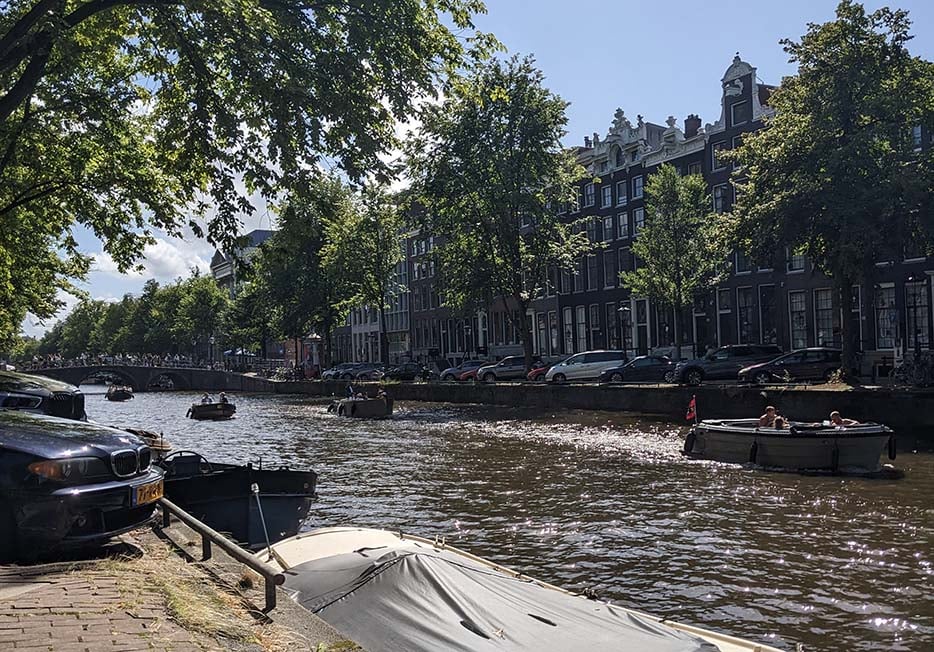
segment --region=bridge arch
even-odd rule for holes
[[[150,391],[154,389],[160,389],[156,383],[162,378],[170,380],[172,384],[171,390],[186,390],[191,389],[190,379],[186,375],[174,370],[166,368],[156,368],[146,381],[146,391]]]

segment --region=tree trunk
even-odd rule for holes
[[[681,356],[681,335],[683,327],[683,307],[675,304],[674,309],[674,335],[675,355],[675,361],[680,360]]]
[[[841,368],[840,373],[843,380],[851,384],[858,379],[858,374],[852,373],[856,366],[856,353],[853,342],[850,336],[850,321],[852,314],[852,293],[853,283],[849,277],[839,277],[838,290],[840,298],[841,316]]]
[[[385,301],[381,301],[379,309],[380,323],[380,356],[382,364],[388,366],[389,362],[388,344],[388,340],[385,310]]]

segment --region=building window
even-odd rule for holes
[[[618,277],[617,268],[616,270],[617,253],[613,251],[603,251],[604,280],[605,280],[605,288],[611,288],[616,286]]]
[[[584,188],[584,206],[589,207],[594,206],[595,202],[595,188],[593,183],[588,183]]]
[[[632,258],[630,247],[623,247],[617,250],[618,260],[618,268],[619,272],[626,272],[633,271],[634,268]]]
[[[719,213],[723,213],[727,208],[728,185],[724,184],[713,187],[713,202],[714,212]]]
[[[563,307],[564,345],[565,348],[564,353],[569,354],[574,352],[574,341],[573,318],[572,307]]]
[[[876,349],[895,349],[898,322],[899,317],[895,301],[895,286],[879,287],[876,292]]]
[[[643,198],[643,176],[637,176],[632,179],[632,188],[633,190],[632,195],[633,199]]]
[[[577,332],[577,351],[579,352],[587,350],[586,310],[585,306],[577,306],[576,309],[577,324],[576,322]]]
[[[805,255],[792,253],[790,249],[786,247],[786,255],[787,259],[786,266],[787,272],[792,273],[804,271],[805,266]]]
[[[726,162],[722,160],[719,155],[721,152],[726,150],[726,141],[721,141],[711,145],[711,166],[712,170],[719,170],[726,167]]]
[[[572,201],[571,210],[574,213],[579,212],[583,203],[583,197],[584,191],[582,187],[578,187],[576,191],[574,200]]]
[[[753,288],[749,287],[737,288],[737,303],[738,329],[739,343],[751,343],[754,341],[753,334],[753,319],[754,301]]]
[[[596,234],[596,218],[587,218],[585,226],[587,237],[589,242],[594,243],[597,241]]]
[[[603,232],[602,234],[604,243],[613,240],[614,234],[613,215],[603,217]]]
[[[629,237],[629,221],[627,213],[621,213],[617,215],[618,232],[617,234],[620,239]]]
[[[608,184],[601,187],[602,199],[602,207],[608,207],[612,205],[612,187]]]
[[[634,224],[634,232],[637,233],[644,227],[645,223],[644,209],[638,208],[633,210]]]
[[[729,313],[732,309],[732,295],[730,289],[719,289],[717,295],[717,305],[719,313]]]
[[[687,169],[687,175],[696,175],[701,174],[701,163],[699,162],[689,163]]]
[[[833,309],[833,295],[831,289],[814,289],[814,300],[816,339],[816,346],[833,346],[835,342],[835,334],[839,329],[839,314]]]
[[[751,272],[752,268],[751,260],[749,258],[743,251],[737,251],[736,255],[735,274],[742,274]]]
[[[562,268],[560,276],[560,283],[559,292],[563,294],[569,294],[573,289],[572,271]]]
[[[583,291],[584,287],[584,261],[582,256],[576,266],[577,268],[574,275],[574,292],[578,292]]]
[[[590,344],[592,348],[596,348],[598,345],[600,328],[601,312],[599,304],[592,304],[590,307],[590,332],[591,330]]]
[[[764,344],[777,344],[778,340],[777,327],[777,317],[776,294],[774,285],[759,286],[759,306],[760,328],[760,342]]]
[[[617,182],[616,186],[617,196],[617,205],[621,206],[626,204],[628,200],[627,183],[625,180]]]
[[[751,113],[749,101],[735,102],[731,107],[731,124],[734,126],[746,123],[751,119]]]
[[[605,306],[605,314],[607,335],[606,348],[615,350],[620,348],[619,334],[618,311],[615,303],[607,303]]]
[[[792,349],[798,349],[807,347],[807,328],[806,305],[806,291],[794,291],[788,293],[789,303],[790,337]]]
[[[921,348],[928,348],[929,344],[928,331],[929,317],[928,285],[927,281],[907,282],[905,286],[906,298],[907,347],[913,349],[917,346]]]
[[[625,157],[621,149],[617,147],[614,151],[614,159],[616,168],[621,167],[625,164]]]
[[[915,151],[918,151],[922,149],[923,140],[922,139],[922,129],[921,125],[916,125],[912,127],[911,138],[912,136],[912,146]]]
[[[598,281],[598,265],[597,256],[593,254],[586,256],[587,268],[587,290],[593,290],[597,289]]]

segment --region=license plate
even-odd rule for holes
[[[133,505],[137,506],[147,504],[159,499],[163,496],[164,490],[163,479],[155,482],[139,486],[135,488]]]

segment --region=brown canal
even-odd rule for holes
[[[319,473],[319,497],[307,527],[347,524],[397,529],[446,541],[522,572],[576,591],[594,589],[601,599],[792,650],[801,642],[808,651],[864,650],[925,651],[934,647],[934,454],[902,452],[895,464],[907,473],[902,480],[880,480],[776,473],[681,458],[683,424],[609,413],[537,412],[479,406],[402,403],[390,421],[349,420],[326,413],[324,401],[294,396],[236,395],[237,417],[229,422],[195,422],[183,418],[194,393],[142,393],[126,404],[105,401],[101,386],[85,386],[89,418],[105,424],[163,431],[177,449],[196,449],[211,460],[311,467]]]

